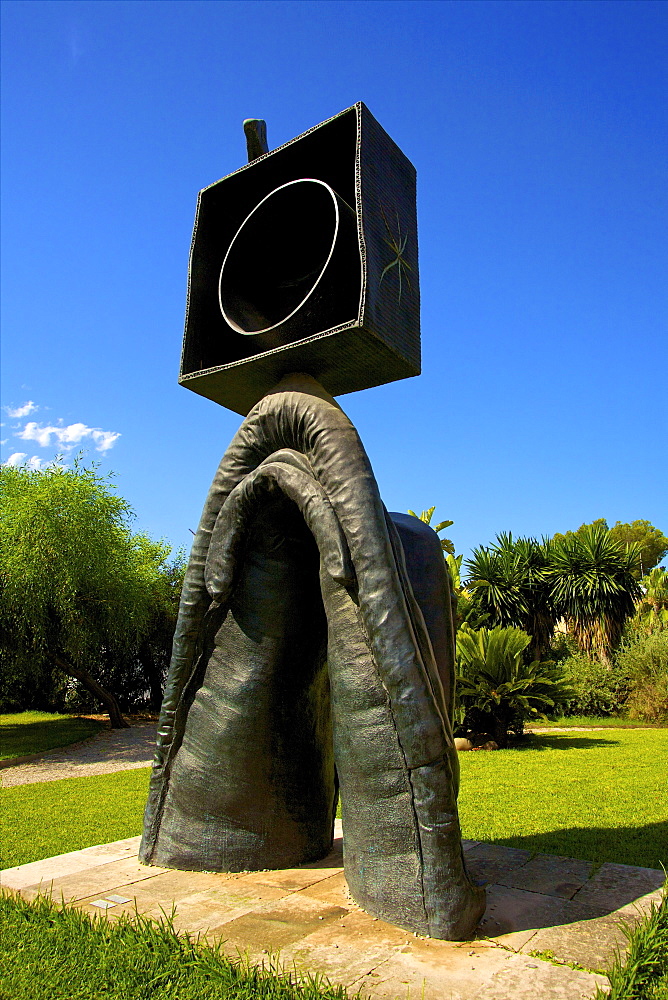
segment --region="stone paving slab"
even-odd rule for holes
[[[0,781],[4,789],[21,785],[72,777],[83,777],[145,767],[151,764],[155,752],[157,724],[153,722],[138,722],[128,728],[119,730],[104,730],[82,742],[47,752],[25,763],[6,766],[0,775]]]
[[[133,885],[143,880],[152,878],[168,869],[150,868],[140,864],[135,856],[109,862],[77,872],[73,872],[51,879],[41,877],[39,883],[20,888],[21,894],[28,899],[47,892],[57,899],[79,899],[89,895],[97,895],[109,891],[120,885]]]
[[[463,843],[471,874],[485,884],[489,903],[475,941],[453,943],[421,938],[366,914],[350,898],[343,873],[341,828],[338,820],[334,848],[328,859],[295,869],[246,873],[193,873],[141,865],[136,859],[139,837],[96,847],[0,872],[0,884],[30,898],[46,890],[91,914],[104,912],[110,920],[135,911],[157,918],[176,909],[175,928],[222,941],[230,956],[245,953],[254,961],[274,960],[277,953],[284,966],[322,973],[354,991],[360,988],[372,1000],[406,1000],[407,996],[424,1000],[577,1000],[594,997],[597,985],[606,985],[607,978],[590,970],[609,968],[615,948],[625,946],[619,918],[634,921],[659,895],[663,872],[620,865],[603,865],[593,877],[589,862],[522,851],[479,842]],[[531,952],[550,953],[558,963],[578,963],[584,970],[544,960]]]
[[[590,906],[574,903],[559,896],[522,890],[500,885],[487,886],[487,908],[480,925],[480,932],[503,946],[517,951],[526,950],[526,946],[536,935],[539,930],[595,919],[610,911],[598,906]],[[540,950],[548,948],[544,944]]]
[[[527,850],[516,849],[478,842],[471,842],[471,847],[465,851],[466,865],[472,879],[478,884],[496,883],[498,879],[518,870],[530,860],[531,852]]]
[[[136,859],[141,837],[134,837],[104,845],[98,845],[46,859],[10,868],[0,871],[0,887],[19,890],[71,874],[75,874],[116,861],[128,858]]]
[[[522,953],[548,953],[558,962],[582,965],[595,971],[604,972],[611,967],[618,950],[624,950],[626,942],[618,916],[610,914],[573,922],[566,921],[562,924],[539,929],[521,949]]]
[[[598,870],[572,898],[576,901],[597,904],[618,909],[626,906],[635,899],[653,892],[662,884],[660,880],[661,873],[649,868],[627,866],[618,864],[605,863]]]
[[[607,986],[607,978],[491,947],[483,953],[466,951],[456,946],[433,942],[432,954],[428,956],[413,949],[384,963],[361,981],[350,984],[355,988],[362,986],[366,994],[374,1000],[489,1000],[589,1000],[595,995],[597,985]]]
[[[498,884],[514,888],[528,890],[534,893],[546,893],[570,899],[583,887],[591,874],[593,866],[591,862],[566,857],[538,854],[521,867],[497,878]]]

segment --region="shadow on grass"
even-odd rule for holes
[[[41,753],[83,740],[106,728],[105,724],[99,721],[76,717],[8,724],[0,726],[0,759]]]
[[[547,734],[527,734],[525,737],[510,745],[509,749],[520,750],[540,750],[555,749],[559,750],[580,749],[590,749],[605,746],[619,746],[622,741],[598,736],[581,736],[573,734],[557,734],[553,735]]]
[[[484,843],[527,850],[533,855],[539,853],[571,857],[591,861],[597,866],[604,863],[620,864],[661,870],[662,865],[668,867],[668,820],[637,827],[596,828],[563,828],[539,834],[490,838]]]

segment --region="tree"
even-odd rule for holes
[[[86,468],[75,462],[74,468],[53,465],[42,470],[4,466],[0,471],[0,499],[3,514],[0,530],[0,618],[5,645],[3,667],[37,680],[48,666],[78,680],[95,700],[103,703],[113,727],[125,726],[113,686],[154,630],[162,612],[156,579],[170,549],[161,543],[152,543],[143,536],[133,536],[128,526],[133,512],[105,477],[99,475],[95,466]]]
[[[176,623],[186,564],[184,552],[180,549],[170,561],[172,550],[170,545],[164,541],[156,542],[144,534],[133,536],[133,544],[137,558],[138,582],[143,593],[138,598],[148,602],[151,611],[145,626],[133,651],[141,667],[142,677],[149,687],[151,708],[156,711],[160,709],[164,682],[171,656],[172,641]]]
[[[643,593],[638,602],[635,617],[637,622],[652,628],[662,629],[668,627],[668,571],[662,567],[656,566],[645,577],[641,579],[640,583]]]
[[[583,524],[574,532],[567,532],[563,534],[556,534],[553,539],[557,544],[576,535],[581,537],[591,529],[601,528],[609,532],[611,539],[621,545],[637,545],[639,552],[639,563],[633,573],[637,580],[655,567],[668,552],[668,538],[647,520],[639,520],[629,523],[616,522],[611,529],[605,519],[600,518],[589,524]]]
[[[497,535],[496,543],[489,547],[481,546],[473,550],[473,556],[466,564],[469,575],[468,588],[473,592],[481,610],[487,614],[492,625],[521,628],[530,635],[531,639],[527,654],[530,660],[542,658],[547,653],[558,616],[553,606],[550,570],[551,544],[549,540],[538,541],[532,538],[514,538],[510,532]]]
[[[524,656],[532,638],[520,629],[496,627],[490,630],[482,628],[475,632],[464,625],[457,634],[457,667],[458,699],[465,711],[463,730],[481,729],[490,733],[501,749],[507,745],[509,728],[521,732],[524,720],[531,717],[542,717],[545,710],[554,708],[572,694],[561,681],[554,664],[550,661],[525,663]]]
[[[571,626],[580,651],[589,656],[597,656],[610,663],[613,650],[619,645],[625,622],[635,612],[635,603],[641,592],[635,575],[639,564],[639,550],[635,544],[623,545],[613,539],[604,522],[599,521],[553,540],[550,559],[551,595],[554,608]]]
[[[607,531],[609,530],[609,526],[607,522],[604,518],[599,518],[590,523],[583,523],[579,528],[574,531],[568,531],[562,534],[557,532],[551,540],[556,543],[561,543],[566,540],[571,540],[575,536],[580,536],[586,533],[588,529],[600,527]]]
[[[629,545],[636,544],[639,550],[639,557],[640,563],[634,574],[639,578],[649,573],[661,560],[668,552],[668,538],[647,520],[637,520],[631,523],[623,523],[618,520],[610,530],[610,537],[618,543]]]
[[[435,505],[430,508],[422,511],[420,515],[410,509],[406,512],[413,516],[417,517],[425,523],[431,526],[431,522],[435,509]],[[443,551],[455,557],[455,549],[454,544],[449,538],[439,538]],[[432,527],[437,533],[446,528],[451,526],[454,522],[450,520],[446,520]]]

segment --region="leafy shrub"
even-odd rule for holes
[[[618,714],[624,709],[631,687],[628,672],[620,665],[612,666],[590,658],[581,654],[575,654],[559,663],[566,683],[576,695],[563,705],[565,715],[606,716]]]
[[[553,634],[549,651],[549,659],[556,662],[561,663],[571,657],[580,655],[577,642],[571,630],[567,630],[557,629]]]
[[[626,673],[630,678],[631,688],[627,703],[628,712],[631,718],[652,722],[668,720],[668,628],[657,631],[651,631],[626,645],[621,649],[617,657],[617,666],[619,670]]]
[[[554,663],[535,660],[526,665],[523,654],[531,641],[530,635],[519,629],[496,627],[489,630],[484,627],[475,631],[463,625],[457,636],[458,699],[464,711],[462,731],[469,729],[490,733],[501,748],[506,746],[508,729],[521,734],[524,719],[544,716],[543,712],[553,710],[573,693],[563,684],[561,673]]]

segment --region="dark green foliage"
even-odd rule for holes
[[[668,889],[665,885],[659,905],[652,904],[650,910],[636,926],[631,925],[624,928],[628,943],[628,952],[619,955],[608,975],[610,982],[610,992],[604,992],[598,987],[595,1000],[664,1000],[668,995]]]
[[[462,625],[466,625],[473,629],[477,629],[488,624],[489,616],[487,612],[481,610],[480,605],[472,594],[467,589],[463,589],[460,593],[456,595],[455,618],[455,627],[459,629]]]
[[[552,582],[551,597],[556,612],[571,624],[581,652],[608,660],[619,643],[626,620],[634,614],[636,601],[641,592],[634,573],[639,563],[639,550],[634,545],[622,546],[612,538],[610,533],[602,524],[585,526],[551,545],[550,574]]]
[[[635,627],[642,631],[659,629],[668,627],[668,570],[662,567],[655,567],[640,582],[643,593],[638,603],[635,618],[628,624],[631,628]]]
[[[551,662],[533,661],[527,665],[523,655],[530,642],[530,637],[520,629],[496,627],[490,630],[482,628],[476,632],[464,626],[458,631],[457,640],[458,700],[464,711],[463,730],[474,729],[491,734],[500,747],[506,747],[508,729],[520,733],[525,719],[540,717],[566,700],[571,692],[562,681],[560,670]]]
[[[164,541],[156,542],[144,535],[132,535],[131,540],[134,551],[135,567],[135,600],[145,606],[147,612],[143,622],[143,627],[135,632],[124,646],[116,648],[112,655],[106,654],[100,664],[99,679],[116,693],[121,706],[125,711],[146,707],[159,712],[162,699],[162,690],[170,660],[172,644],[185,568],[185,559],[182,551],[172,554],[171,546]],[[92,707],[90,697],[79,690],[80,703],[71,702],[72,707]]]
[[[228,959],[220,945],[210,944],[187,934],[176,934],[170,917],[155,921],[140,916],[122,914],[112,921],[103,916],[91,918],[80,911],[41,897],[31,902],[2,892],[0,896],[0,995],[15,1000],[142,1000],[348,1000],[344,987],[331,985],[321,976],[279,972],[276,961],[269,960],[266,966],[253,966],[244,958]]]
[[[608,716],[618,714],[624,710],[631,686],[630,678],[627,671],[607,663],[603,663],[581,654],[575,654],[562,661],[559,665],[563,672],[564,679],[575,695],[561,706],[566,715],[598,716]]]
[[[617,669],[629,675],[631,688],[627,704],[628,713],[631,718],[653,722],[668,721],[668,628],[656,629],[648,628],[646,634],[637,636],[634,640],[626,642],[620,650],[616,659]]]
[[[533,637],[527,659],[547,657],[556,623],[563,618],[568,624],[580,653],[609,660],[619,643],[626,621],[635,613],[635,603],[641,592],[636,578],[641,552],[635,543],[625,545],[615,538],[602,521],[550,539],[514,538],[509,534],[499,534],[493,546],[476,548],[467,564],[469,575],[468,585],[481,609],[486,612],[492,625],[520,627]]]
[[[593,528],[608,531],[612,540],[622,547],[629,545],[637,546],[639,558],[634,574],[638,578],[647,573],[660,562],[663,557],[668,553],[668,538],[647,520],[639,520],[629,523],[616,522],[611,529],[604,518],[600,518],[589,524],[583,524],[574,532],[567,532],[563,534],[555,534],[553,541],[561,542],[574,536],[583,535]]]
[[[637,546],[640,556],[637,572],[638,577],[641,577],[657,565],[668,552],[668,538],[647,520],[637,520],[631,523],[624,523],[617,521],[610,531],[611,538],[624,545]]]
[[[481,609],[480,605],[471,591],[467,590],[462,581],[461,576],[462,555],[456,556],[447,551],[444,558],[449,575],[454,599],[453,605],[455,628],[458,628],[465,624],[474,629],[479,628],[487,623],[489,615]]]
[[[97,708],[100,698],[119,723],[118,702],[126,709],[137,703],[150,701],[157,709],[176,613],[184,563],[180,554],[170,563],[170,546],[130,532],[131,509],[93,465],[89,469],[75,463],[73,469],[55,465],[42,470],[5,466],[0,469],[1,524],[0,529],[0,630],[3,638],[0,665],[0,705],[9,708]]]
[[[550,571],[551,545],[546,539],[541,542],[531,538],[514,538],[509,532],[497,535],[496,543],[489,547],[482,546],[473,550],[473,558],[466,562],[469,578],[468,587],[473,592],[482,612],[487,615],[492,626],[517,627],[527,632],[531,638],[527,653],[528,660],[539,659],[547,654],[558,615],[552,600],[552,580]]]

